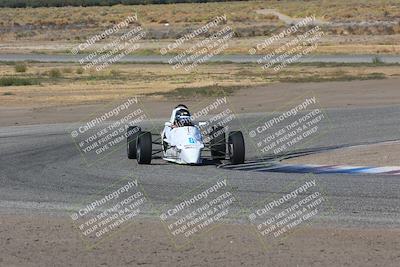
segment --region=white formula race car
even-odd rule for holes
[[[188,109],[185,105],[178,105],[172,112],[171,119],[165,123],[164,127],[160,135],[141,130],[140,126],[130,126],[127,130],[127,154],[129,159],[137,159],[138,164],[150,164],[153,157],[162,152],[162,158],[167,161],[182,164],[187,164],[198,165],[210,160],[213,162],[228,159],[233,164],[240,164],[244,162],[245,158],[245,145],[243,135],[241,131],[229,131],[227,139],[224,127],[212,127],[206,137],[201,130],[201,126],[207,126],[207,122],[194,123]],[[210,152],[208,158],[204,154],[205,150]],[[153,144],[161,147],[153,150]]]

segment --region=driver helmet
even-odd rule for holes
[[[175,116],[175,121],[178,126],[188,126],[192,125],[191,118],[191,116],[187,108],[182,107],[176,111]]]

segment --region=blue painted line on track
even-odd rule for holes
[[[247,167],[245,163],[238,166],[232,165],[226,165],[220,167],[226,169],[242,171],[265,172],[299,173],[334,174],[334,173],[343,174],[377,174],[396,175],[400,175],[400,167],[384,167],[356,166],[326,165],[300,165],[278,164],[274,164],[270,162],[260,162],[258,163],[254,162],[250,162]]]

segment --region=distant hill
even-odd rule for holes
[[[0,0],[0,7],[22,8],[27,7],[52,7],[75,6],[110,6],[118,4],[132,5],[147,4],[162,4],[185,3],[191,3],[214,2],[232,2],[228,0]],[[235,0],[238,1],[246,1],[244,0]]]

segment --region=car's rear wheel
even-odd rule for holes
[[[136,159],[137,149],[136,145],[137,143],[137,139],[141,131],[141,128],[137,126],[129,126],[127,130],[127,155],[129,159]]]
[[[225,131],[224,127],[214,127],[214,128],[210,135],[210,144],[211,156],[213,160],[225,159],[226,151],[226,140]]]
[[[136,158],[137,156],[137,162],[140,164],[149,164],[151,163],[152,155],[152,137],[150,132],[141,132],[137,140],[137,153]]]
[[[233,131],[229,133],[228,142],[228,150],[230,162],[233,164],[239,164],[244,163],[245,157],[245,145],[243,135],[241,131]]]

